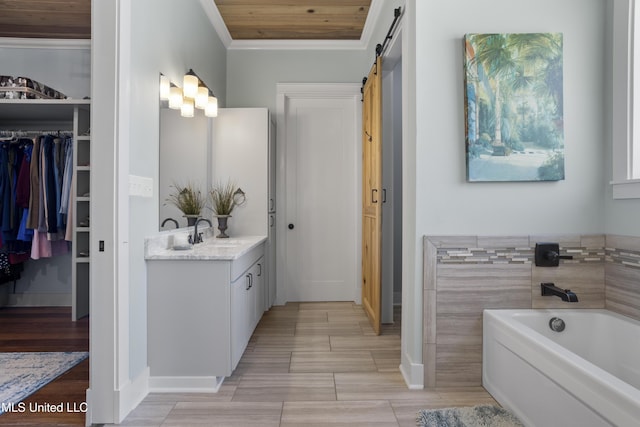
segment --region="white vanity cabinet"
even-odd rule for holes
[[[236,367],[263,312],[262,302],[264,263],[265,237],[256,237],[234,247],[224,246],[219,242],[198,244],[192,250],[182,251],[162,249],[154,253],[150,249],[146,255],[147,263],[148,362],[150,371],[149,389],[156,392],[216,392],[225,376],[230,376]]]
[[[251,336],[263,314],[263,307],[261,303],[264,299],[264,257],[263,256],[231,283],[231,298],[232,314],[231,331],[231,348],[232,370],[236,367],[245,350]]]

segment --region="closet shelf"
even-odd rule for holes
[[[36,132],[56,132],[58,131],[73,134],[73,157],[74,177],[71,189],[74,198],[75,222],[73,226],[73,237],[74,247],[71,259],[72,265],[71,281],[72,319],[76,320],[89,314],[90,259],[88,248],[91,239],[88,218],[91,207],[89,195],[91,178],[91,138],[89,134],[91,127],[91,100],[85,99],[47,100],[37,99],[31,100],[0,99],[0,130]],[[79,226],[82,221],[84,226]]]
[[[89,111],[91,100],[79,100],[75,99],[57,100],[23,99],[19,100],[11,99],[0,99],[0,125],[10,125],[19,124],[25,120],[38,122],[47,121],[64,123],[73,121],[74,108],[77,107]],[[69,129],[60,129],[63,130],[71,130]]]

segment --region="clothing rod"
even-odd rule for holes
[[[46,134],[56,135],[65,134],[71,134],[74,132],[71,130],[0,130],[0,136],[12,136],[10,137],[17,136],[39,135]]]

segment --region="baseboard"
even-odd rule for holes
[[[411,361],[409,356],[403,353],[401,363],[399,368],[402,375],[409,389],[414,390],[419,390],[424,389],[424,365],[421,363],[415,363]]]
[[[8,295],[7,307],[64,307],[72,306],[72,297],[70,293],[18,293],[14,294],[12,293]]]
[[[127,383],[118,391],[116,393],[116,402],[117,408],[116,412],[118,420],[118,423],[122,422],[131,411],[136,408],[149,393],[150,372],[149,367],[146,367],[134,380]]]
[[[225,377],[217,377],[213,376],[209,377],[165,377],[158,376],[149,378],[149,392],[156,393],[217,393],[219,390]]]

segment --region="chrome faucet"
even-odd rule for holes
[[[205,221],[209,224],[210,228],[212,225],[211,221],[205,218],[198,218],[195,223],[194,228],[194,232],[193,236],[189,235],[189,243],[192,244],[197,244],[202,242],[203,241],[202,237],[202,233],[198,233],[198,226],[199,222],[204,221]]]
[[[164,227],[165,225],[168,221],[172,221],[175,225],[176,229],[179,228],[179,224],[178,223],[175,219],[171,218],[167,218],[162,222],[161,227]]]
[[[559,288],[553,283],[541,283],[541,296],[556,296],[560,297],[563,301],[568,302],[578,302],[577,295],[568,289],[563,289]]]

